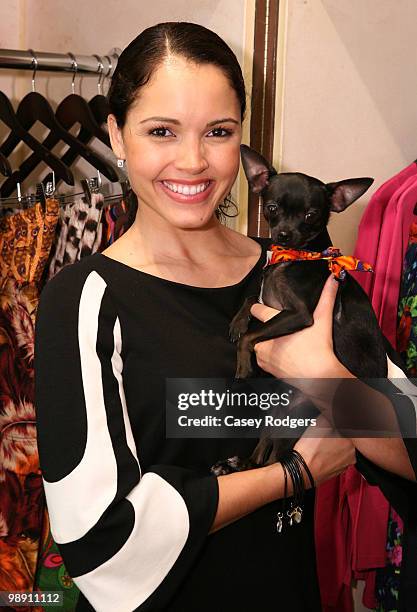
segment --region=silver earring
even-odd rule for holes
[[[120,168],[124,168],[125,160],[123,159],[118,158],[117,161],[117,166]]]

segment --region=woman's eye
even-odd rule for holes
[[[166,136],[165,132],[170,132],[170,130],[168,128],[164,127],[160,126],[162,127],[157,127],[149,131],[149,134],[160,138],[165,138]]]
[[[224,137],[229,136],[232,132],[232,131],[226,128],[220,127],[216,128],[215,128],[210,132],[212,133],[216,132],[218,133],[214,134],[214,137]],[[223,132],[223,134],[219,133],[222,132]]]

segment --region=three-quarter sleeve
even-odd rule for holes
[[[390,401],[394,409],[400,430],[403,434],[403,441],[412,467],[417,477],[417,440],[416,436],[417,424],[417,387],[412,381],[408,379],[400,357],[393,349],[388,340],[384,338],[385,349],[387,354],[388,366],[388,379],[375,379],[372,386],[386,396]],[[370,484],[378,485],[388,500],[404,521],[417,520],[417,483],[409,480],[387,471],[373,463],[357,451],[357,461],[356,466]]]
[[[52,534],[71,577],[93,609],[99,612],[122,612],[164,610],[189,571],[203,547],[216,513],[218,500],[217,478],[173,465],[154,465],[142,471],[140,457],[130,423],[124,390],[122,353],[123,329],[109,288],[101,274],[85,265],[76,264],[65,268],[44,287],[38,307],[35,332],[35,394],[39,456]]]

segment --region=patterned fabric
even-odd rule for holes
[[[65,206],[61,214],[58,237],[55,252],[49,267],[48,281],[62,268],[67,265],[74,263],[82,257],[90,255],[98,250],[101,243],[103,230],[101,221],[103,205],[103,196],[100,194],[92,194],[92,199],[90,204],[81,199]]]
[[[415,222],[410,226],[409,241],[404,261],[402,281],[398,311],[397,344],[397,349],[404,361],[409,377],[417,376],[417,223]]]
[[[277,245],[271,245],[271,249],[268,253],[267,260],[265,267],[269,265],[296,260],[327,260],[329,268],[336,278],[344,279],[346,275],[346,270],[366,271],[373,272],[372,267],[368,264],[352,256],[343,256],[338,248],[330,247],[321,252],[306,251],[295,249],[290,249]]]
[[[397,349],[404,361],[407,373],[411,377],[417,376],[417,223],[415,222],[410,225],[408,246],[405,254],[398,310],[397,343]],[[387,563],[385,568],[377,570],[376,585],[376,594],[379,604],[376,612],[385,612],[396,611],[398,607],[398,596],[400,581],[402,553],[403,522],[394,509],[390,508],[387,539]]]
[[[102,194],[92,194],[91,201],[88,212],[88,216],[85,224],[79,251],[77,259],[90,255],[98,251],[101,243],[102,237],[103,224],[101,222],[103,208],[104,198]]]
[[[68,229],[67,238],[65,246],[63,261],[63,267],[69,264],[73,264],[80,259],[81,242],[85,226],[87,222],[90,208],[89,204],[82,199],[80,199],[74,203],[71,217]]]
[[[61,207],[59,212],[60,214],[57,226],[57,236],[54,247],[54,252],[49,265],[48,280],[54,276],[55,274],[62,266],[63,259],[67,238],[68,229],[72,211],[72,203]]]
[[[402,521],[391,507],[391,511],[388,523],[388,529],[386,551],[387,549],[387,565],[382,569],[378,569],[376,573],[376,594],[379,604],[376,609],[376,612],[396,612],[398,609],[398,601],[402,556]]]
[[[63,591],[63,602],[60,608],[60,612],[75,612],[79,596],[79,590],[68,573],[65,566],[57,546],[51,535],[49,517],[46,505],[45,504],[44,515],[44,520],[40,548],[37,573],[35,579],[36,590],[41,592],[48,591]],[[41,608],[46,612],[50,609],[48,608]]]
[[[129,208],[126,202],[122,200],[105,208],[105,215],[106,231],[105,235],[106,245],[107,247],[120,237],[127,229],[129,222]]]
[[[34,353],[34,325],[39,296],[39,283],[51,246],[58,217],[58,203],[54,200],[47,200],[45,214],[40,204],[1,219],[0,306],[0,535],[0,590],[33,590],[45,502],[37,450],[33,363]],[[18,607],[22,611],[40,612],[42,607]]]
[[[43,212],[40,202],[30,208],[0,219],[0,277],[3,284],[8,277],[14,277],[19,283],[40,281],[55,235],[55,229],[58,216],[59,204],[57,200],[48,199],[45,206],[47,212]]]

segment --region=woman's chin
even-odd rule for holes
[[[205,211],[202,211],[198,214],[196,210],[193,214],[189,214],[177,215],[175,217],[168,220],[173,226],[179,229],[202,229],[208,227],[217,222],[214,211],[209,212]]]

